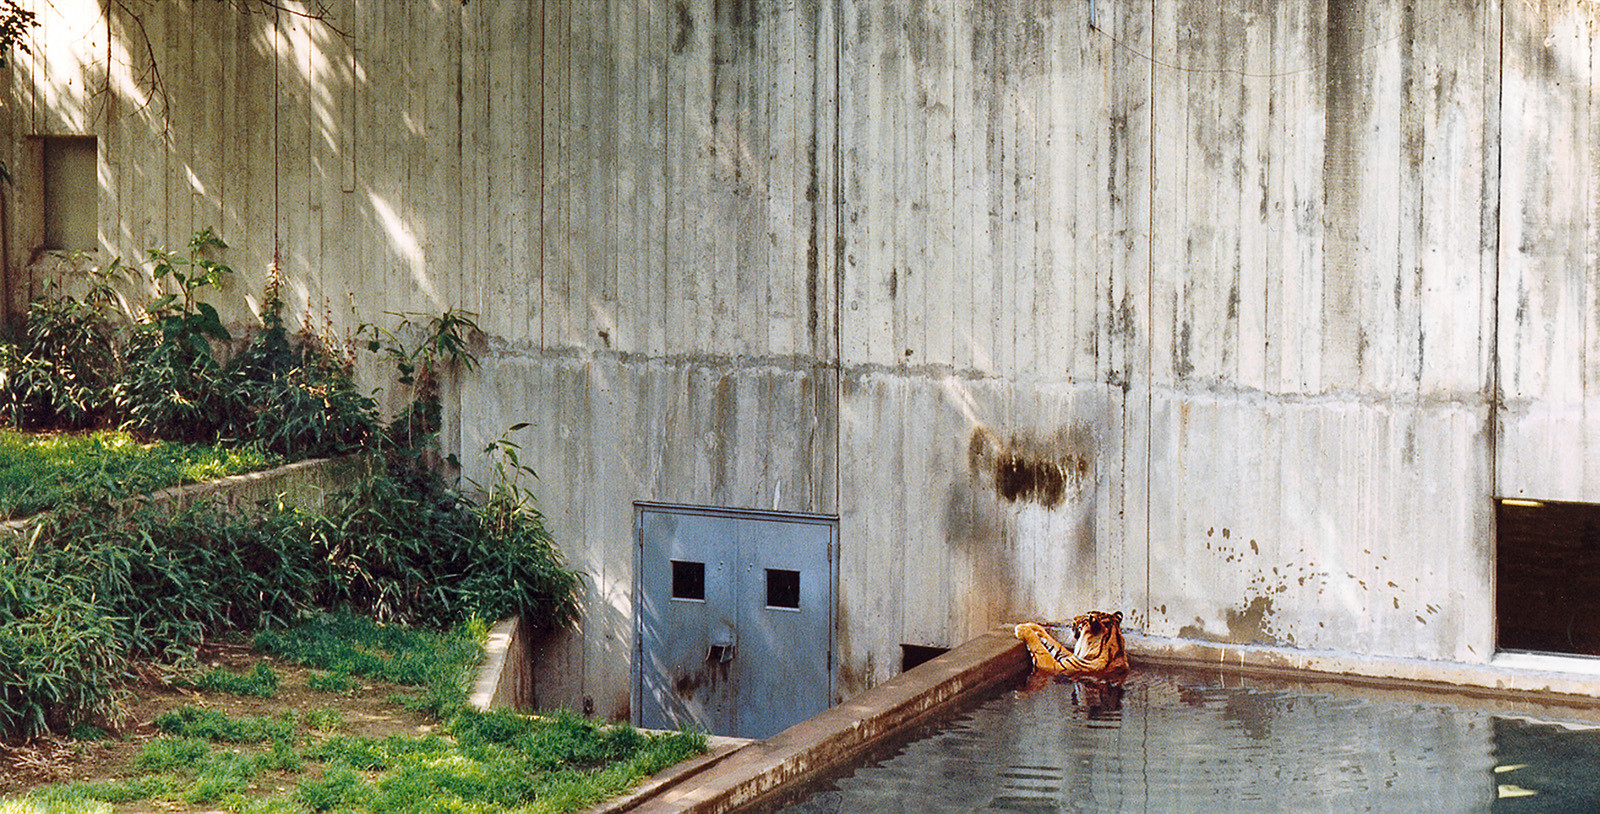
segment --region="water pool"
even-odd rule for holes
[[[1165,668],[1137,668],[1119,691],[1083,682],[1053,681],[1037,687],[1013,687],[879,752],[872,762],[803,789],[775,810],[797,814],[832,812],[1273,812],[1600,812],[1600,719],[1596,713],[1422,692]]]

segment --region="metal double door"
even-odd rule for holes
[[[638,726],[671,729],[687,726],[722,735],[763,739],[830,707],[833,695],[832,652],[837,522],[827,517],[646,504],[636,505],[639,567],[636,594],[638,648],[634,704]]]

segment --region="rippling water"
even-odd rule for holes
[[[1414,692],[1140,669],[1119,690],[1081,682],[1049,682],[1038,688],[1008,690],[906,744],[876,762],[824,783],[781,811],[808,814],[827,812],[1297,812],[1600,812],[1600,730],[1552,710]]]

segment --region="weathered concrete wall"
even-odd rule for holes
[[[5,192],[13,303],[26,292],[35,189],[28,135],[89,132],[100,135],[102,253],[129,255],[215,222],[243,278],[222,303],[243,320],[270,258],[280,258],[293,308],[340,331],[390,312],[473,311],[485,329],[481,370],[453,384],[449,438],[475,479],[488,473],[477,451],[514,423],[554,533],[590,578],[582,630],[541,644],[540,700],[625,715],[633,647],[634,500],[832,513],[840,517],[838,664],[841,695],[880,683],[898,669],[899,644],[954,645],[1002,620],[1114,606],[1149,634],[1480,663],[1494,651],[1492,496],[1600,500],[1591,381],[1597,381],[1596,170],[1591,74],[1597,27],[1590,3],[1198,2],[1063,3],[990,0],[486,3],[328,1],[332,26],[284,11],[240,15],[228,4],[151,4],[140,28],[121,4],[53,2],[0,115],[17,184]]]

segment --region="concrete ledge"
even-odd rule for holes
[[[621,814],[635,811],[645,802],[666,790],[690,781],[696,775],[720,763],[729,756],[755,742],[751,740],[716,736],[708,736],[707,743],[709,750],[706,754],[676,764],[651,777],[644,783],[625,794],[586,810],[581,814]]]
[[[148,502],[180,509],[203,500],[218,500],[235,512],[245,510],[257,503],[282,497],[288,504],[308,508],[321,508],[329,495],[345,487],[362,464],[358,456],[344,456],[336,458],[309,459],[261,471],[230,476],[207,482],[170,487],[129,501],[130,506]]]
[[[1216,643],[1124,633],[1129,652],[1138,661],[1234,669],[1306,679],[1322,676],[1355,683],[1392,686],[1403,683],[1419,688],[1486,697],[1539,702],[1577,708],[1600,708],[1600,659],[1522,654],[1499,654],[1486,664],[1477,664],[1359,655],[1268,646]]]
[[[885,737],[923,721],[954,700],[1019,678],[1031,666],[1025,649],[1008,628],[999,628],[766,740],[742,747],[684,780],[665,785],[659,791],[624,808],[599,808],[597,812],[635,811],[644,813],[687,812],[710,814],[735,811],[750,806],[775,793],[816,778],[849,763]]]
[[[125,511],[150,503],[178,510],[203,500],[216,500],[230,511],[237,513],[253,509],[256,504],[282,497],[288,504],[313,509],[322,509],[327,497],[345,487],[362,464],[355,455],[336,458],[309,459],[261,471],[230,476],[201,483],[181,485],[120,501],[117,505]],[[15,535],[25,532],[34,517],[25,517],[1,522],[0,531]]]
[[[489,631],[484,658],[479,668],[469,700],[472,707],[484,711],[492,709],[525,709],[532,705],[532,675],[528,645],[530,638],[528,629],[519,616],[513,616],[498,623]]]

